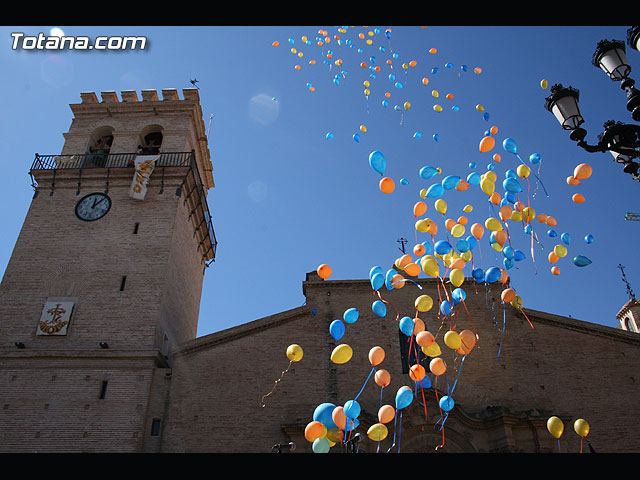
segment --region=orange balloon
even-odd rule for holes
[[[507,274],[506,270],[502,269],[501,270],[501,275],[499,279],[498,280],[499,283],[505,284],[508,282],[509,278],[508,274]]]
[[[548,255],[548,259],[551,264],[552,264],[558,261],[559,257],[554,253],[556,252],[551,251]]]
[[[347,419],[346,415],[342,406],[338,406],[332,410],[332,419],[338,428],[341,430],[345,429]]]
[[[555,218],[551,216],[548,216],[546,220],[546,224],[550,226],[556,226],[557,224],[557,222]]]
[[[513,211],[510,205],[504,205],[500,208],[499,213],[499,215],[503,222],[504,220],[505,222],[511,218],[512,212]]]
[[[502,162],[501,161],[501,157],[499,153],[498,155],[497,153],[493,155],[493,160],[497,162],[498,163]]]
[[[479,147],[480,152],[484,153],[490,151],[495,145],[495,141],[494,137],[490,136],[484,136],[480,142]]]
[[[392,179],[388,177],[385,177],[380,180],[379,185],[380,190],[384,193],[389,194],[393,192],[395,188],[395,183]]]
[[[461,346],[457,350],[458,353],[466,355],[471,352],[476,343],[476,335],[472,331],[468,330],[464,330],[459,333],[459,335],[461,342]]]
[[[500,203],[501,199],[500,194],[497,192],[495,191],[491,194],[490,199],[491,203],[495,204],[493,205],[497,205]]]
[[[496,135],[498,131],[498,127],[496,126],[492,126],[490,129],[490,131],[492,135]]]
[[[402,288],[405,284],[404,278],[401,274],[396,274],[391,277],[391,282],[394,288],[398,289]]]
[[[456,221],[450,218],[445,221],[445,226],[448,231],[452,231],[450,230],[456,225]]]
[[[497,243],[503,247],[507,239],[507,235],[505,230],[499,230],[492,233],[496,242]]]
[[[462,225],[466,225],[468,222],[468,218],[465,216],[460,216],[457,221],[458,224]]]
[[[433,344],[435,340],[434,336],[429,331],[425,330],[420,332],[416,335],[416,342],[419,346],[427,348],[428,347]]]
[[[560,270],[558,266],[554,266],[551,268],[551,272],[555,275],[559,275],[560,274]]]
[[[326,264],[322,264],[318,266],[317,271],[318,275],[322,278],[324,279],[328,279],[331,275],[332,274],[332,270],[330,266]]]
[[[459,270],[463,270],[466,264],[466,262],[461,258],[457,258],[450,264],[448,268],[451,270],[457,269]]]
[[[384,360],[385,356],[385,352],[383,348],[379,346],[375,346],[370,349],[368,356],[370,362],[372,366],[376,366],[380,364]]]
[[[438,229],[437,224],[433,221],[432,220],[429,224],[428,230],[427,231],[430,235],[435,236],[437,233]]]
[[[304,434],[307,441],[312,442],[323,434],[325,427],[321,422],[314,420],[307,424]]]
[[[390,405],[384,405],[379,409],[378,414],[378,419],[380,423],[388,423],[394,419],[395,415],[395,409]]]
[[[414,277],[418,276],[421,270],[421,267],[417,264],[413,262],[411,262],[405,266],[404,271],[410,276]]]
[[[377,370],[374,376],[375,381],[378,386],[385,387],[389,385],[390,383],[390,375],[388,371],[384,369],[380,369],[378,370]]]
[[[425,202],[422,201],[418,202],[414,205],[414,217],[418,217],[424,214],[427,210],[427,205]]]
[[[547,215],[543,213],[539,213],[537,217],[538,222],[542,223],[546,223],[547,217]]]
[[[588,164],[584,163],[575,167],[574,171],[574,175],[575,179],[580,180],[584,180],[588,178],[592,175],[592,167]]]
[[[455,188],[456,190],[460,191],[464,191],[468,189],[470,185],[467,180],[461,179],[460,180]]]
[[[474,237],[479,240],[481,239],[484,233],[484,228],[481,224],[477,223],[476,223],[471,226],[471,232]]]
[[[431,360],[429,366],[430,370],[434,375],[438,376],[443,374],[446,370],[446,364],[442,358],[440,357],[436,357]]]
[[[510,303],[516,296],[516,294],[515,290],[511,288],[506,288],[508,289],[503,290],[501,294],[501,298],[502,302],[506,303]]]
[[[426,374],[426,372],[423,366],[419,364],[415,364],[410,367],[410,371],[409,374],[411,379],[417,382],[422,380]]]
[[[572,186],[579,185],[581,182],[573,176],[569,176],[566,180],[567,184]]]
[[[573,202],[578,203],[583,203],[585,202],[585,198],[583,195],[575,193],[572,197]]]
[[[426,251],[426,247],[422,244],[416,244],[413,248],[413,252],[416,256],[420,257],[424,255]]]
[[[414,321],[414,325],[413,334],[416,335],[421,332],[425,330],[426,326],[423,320],[415,316]]]
[[[405,254],[399,259],[398,263],[398,267],[403,268],[407,267],[405,266],[407,265],[413,261],[411,256],[409,254]]]

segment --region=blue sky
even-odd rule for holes
[[[640,289],[640,268],[636,247],[640,222],[625,221],[625,212],[640,212],[637,198],[640,187],[607,153],[589,154],[576,147],[543,104],[550,92],[541,87],[541,80],[578,88],[588,141],[594,144],[605,120],[631,121],[624,92],[590,61],[599,39],[626,39],[627,26],[515,26],[352,26],[341,32],[334,26],[91,27],[54,25],[0,27],[0,61],[3,65],[0,152],[3,163],[0,216],[5,233],[0,240],[0,268],[4,271],[33,195],[27,173],[35,154],[59,154],[73,116],[67,105],[80,102],[80,92],[89,91],[189,88],[191,79],[198,79],[205,124],[212,118],[209,139],[216,187],[209,192],[209,204],[219,245],[217,259],[205,274],[198,334],[204,335],[304,304],[301,284],[306,274],[324,262],[333,268],[332,279],[367,279],[371,266],[390,267],[401,254],[397,240],[403,237],[415,244],[413,206],[420,199],[419,191],[449,175],[483,174],[491,164],[498,178],[497,192],[507,170],[516,169],[521,160],[501,147],[505,137],[515,140],[518,156],[536,172],[541,184],[531,175],[520,200],[557,219],[557,238],[547,236],[548,226],[532,222],[538,240],[531,255],[531,240],[519,223],[509,222],[512,245],[527,254],[508,274],[525,307],[615,327],[615,315],[628,298],[618,265],[623,264],[631,286]],[[146,35],[149,43],[144,51],[100,52],[13,51],[11,32],[48,35],[55,26],[74,36]],[[457,218],[470,203],[469,225],[498,214],[477,185],[465,191],[446,191],[447,217]],[[370,152],[382,151],[387,161],[385,176],[395,179],[396,189],[384,195],[377,186],[381,176],[368,165]],[[486,233],[476,248],[475,267],[501,266],[503,254],[492,249]],[[567,256],[557,261],[561,275],[552,275],[547,257],[564,232],[571,235]],[[594,174],[578,186],[567,186],[566,179],[581,162],[591,164]],[[439,222],[438,240],[447,238],[443,216],[435,211],[433,199],[427,199],[427,216]],[[479,152],[479,142],[492,125],[498,128],[494,150]],[[442,173],[431,181],[420,178],[419,169],[427,165],[442,168]],[[626,47],[634,78],[640,65],[640,53]],[[579,269],[571,260],[576,255],[586,255],[593,264]],[[332,40],[319,47],[315,39],[323,29]],[[586,202],[578,205],[570,199],[574,193],[584,194]],[[529,155],[540,154],[540,164],[529,164]],[[589,233],[596,239],[591,245],[582,240]],[[363,93],[368,79],[370,94]],[[431,240],[420,233],[419,241]]]

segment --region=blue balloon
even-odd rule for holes
[[[562,233],[560,237],[563,242],[568,245],[570,244],[571,239],[571,235],[568,233]]]
[[[484,112],[482,116],[485,121],[488,121],[490,117],[490,114],[488,112]]]
[[[458,304],[465,300],[466,298],[466,293],[462,288],[458,287],[452,291],[452,297],[454,301],[454,303]]]
[[[452,246],[451,245],[448,241],[444,240],[440,240],[435,243],[434,248],[435,252],[441,255],[445,255],[451,251],[452,250]]]
[[[509,138],[505,138],[503,142],[503,146],[504,150],[514,154],[518,153],[517,152],[517,147],[516,143],[513,139]]]
[[[472,235],[465,237],[465,239],[469,246],[469,250],[473,250],[477,244],[478,242],[478,240]]]
[[[461,254],[470,250],[470,246],[468,241],[465,239],[462,239],[462,238],[458,240],[456,247]]]
[[[346,424],[343,430],[345,431],[349,431],[357,429],[360,423],[359,420],[360,419],[347,417],[346,420]]]
[[[436,198],[442,196],[444,192],[444,187],[439,182],[438,184],[434,184],[430,186],[427,190],[426,195],[426,197],[431,198]]]
[[[409,181],[405,178],[401,178],[400,183],[404,185],[410,184],[409,183]]]
[[[512,268],[514,264],[514,263],[513,259],[508,258],[504,258],[503,260],[503,264],[506,270],[508,270]]]
[[[580,255],[579,255],[575,257],[574,257],[573,261],[576,266],[581,267],[587,266],[591,264],[592,262],[590,259],[584,256]]]
[[[401,409],[405,408],[410,405],[413,399],[413,392],[408,388],[400,388],[396,394],[395,402],[396,406],[396,409]]]
[[[413,319],[407,316],[404,316],[399,322],[399,327],[402,333],[408,337],[412,336],[413,334],[413,330],[415,325]]]
[[[432,385],[432,384],[431,380],[428,375],[426,375],[419,381],[415,382],[416,384],[416,388],[419,387],[425,389],[429,389]]]
[[[331,323],[329,327],[329,331],[331,335],[336,341],[341,339],[344,335],[346,330],[345,324],[340,319],[336,319]]]
[[[517,200],[517,197],[514,192],[511,192],[507,191],[506,193],[505,191],[504,198],[511,204],[515,204]]]
[[[587,234],[584,239],[587,244],[590,244],[594,242],[594,236],[591,234]]]
[[[476,172],[471,172],[467,177],[467,182],[471,185],[479,185],[479,184],[481,180],[481,176],[480,174]]]
[[[375,267],[372,267],[369,273],[370,280],[376,273],[382,274],[383,272],[382,267],[378,266],[373,266]]]
[[[468,164],[469,168],[475,168],[477,167],[477,163],[475,162],[471,162]]]
[[[448,315],[452,312],[452,308],[451,303],[447,300],[445,300],[441,302],[440,307],[440,311],[444,316]]]
[[[487,164],[487,170],[495,170],[495,165],[493,164]]]
[[[361,407],[356,400],[348,400],[343,407],[344,412],[347,417],[354,419],[358,418],[358,417],[361,412]]]
[[[480,268],[476,268],[472,270],[472,277],[473,277],[475,281],[480,282],[484,281],[485,275],[484,271]]]
[[[454,407],[454,403],[453,399],[449,396],[444,396],[440,398],[439,404],[440,408],[444,411],[448,412],[449,411]]]
[[[375,273],[371,278],[371,284],[373,289],[377,291],[378,290],[385,284],[385,279],[382,273]]]
[[[419,174],[423,179],[428,179],[432,178],[436,175],[438,174],[438,169],[434,167],[429,166],[425,166],[420,169]]]
[[[505,173],[505,178],[517,178],[517,174],[514,170],[510,169],[508,169]]]
[[[529,159],[530,163],[535,164],[536,164],[540,163],[541,159],[541,158],[540,154],[536,153],[534,153],[530,155]]]
[[[504,247],[502,251],[503,255],[508,259],[513,259],[514,257],[514,249],[510,246],[508,245]]]
[[[359,312],[355,307],[354,309],[353,307],[346,310],[343,315],[343,318],[346,323],[351,323],[349,324],[356,322],[359,316]]]
[[[460,176],[450,175],[444,178],[441,183],[444,189],[447,190],[451,190],[455,188],[456,188],[460,181]]]
[[[315,408],[313,415],[313,420],[322,423],[329,430],[337,427],[332,418],[333,410],[337,407],[331,403],[322,403]]]
[[[493,283],[497,281],[500,277],[501,275],[501,270],[497,267],[490,267],[485,273],[484,279],[486,283]]]
[[[547,231],[547,235],[552,238],[557,236],[557,233],[552,229],[551,229]]]
[[[378,151],[372,151],[369,156],[369,164],[374,170],[382,175],[386,169],[386,159],[382,153]]]
[[[513,259],[516,261],[521,261],[527,258],[526,257],[524,253],[524,252],[518,249],[514,249],[514,254]]]
[[[358,135],[357,133],[353,135],[353,139],[358,143],[359,143],[360,139],[359,133]]]
[[[503,187],[506,191],[516,193],[522,192],[522,187],[518,181],[514,178],[506,178],[503,182]]]
[[[427,255],[431,253],[432,246],[430,242],[426,241],[424,242],[422,242],[422,244],[425,248],[425,255]]]
[[[372,306],[372,310],[377,316],[381,317],[385,317],[387,313],[387,308],[385,303],[380,300],[377,300],[373,302]]]
[[[385,285],[388,290],[392,290],[395,288],[392,284],[392,277],[398,273],[398,272],[393,269],[391,269],[387,271],[385,278]]]

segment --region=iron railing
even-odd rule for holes
[[[33,170],[54,170],[54,176],[56,170],[79,169],[77,170],[91,169],[134,168],[134,160],[140,153],[87,153],[83,154],[61,155],[44,155],[36,154],[30,170],[33,182]],[[204,186],[195,161],[195,152],[160,152],[154,168],[177,167],[188,167],[193,176],[195,185],[191,191],[186,193],[186,197],[190,196],[193,191],[197,191],[199,199],[195,202],[196,208],[202,207],[203,217],[202,223],[196,229],[200,229],[205,223],[210,242],[210,246],[207,251],[203,252],[204,257],[214,261],[217,243],[210,213],[204,190]],[[176,194],[181,195],[183,187],[179,187]]]

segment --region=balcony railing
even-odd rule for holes
[[[198,209],[202,209],[202,218],[199,225],[195,226],[196,230],[200,230],[205,227],[207,232],[203,237],[200,243],[203,256],[207,262],[214,260],[217,244],[203,183],[196,164],[195,152],[160,152],[154,168],[177,167],[189,167],[185,181],[177,190],[176,195],[182,195],[183,185],[186,190],[185,195],[185,203],[195,191],[198,197],[192,201],[194,206],[190,216],[194,214]],[[30,170],[33,182],[33,172],[39,170],[54,170],[54,176],[56,170],[79,169],[77,170],[91,169],[134,168],[134,160],[140,153],[87,153],[83,154],[63,155],[36,155]]]

